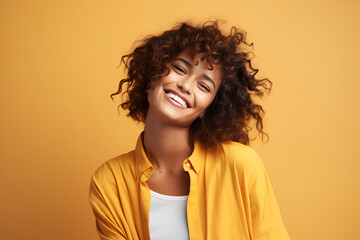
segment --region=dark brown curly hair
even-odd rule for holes
[[[269,136],[263,130],[263,119],[264,109],[253,101],[253,96],[260,96],[271,91],[272,83],[268,78],[258,80],[255,76],[259,70],[251,66],[251,51],[245,50],[254,45],[246,42],[246,32],[233,27],[228,35],[223,35],[218,26],[217,22],[207,22],[200,26],[195,26],[188,23],[182,23],[174,28],[159,35],[147,37],[130,54],[122,56],[121,61],[127,71],[127,77],[121,80],[117,91],[111,97],[121,93],[126,94],[126,99],[118,106],[129,111],[128,115],[138,122],[144,122],[149,105],[147,98],[147,92],[153,83],[160,79],[163,74],[169,72],[170,65],[173,59],[186,49],[190,49],[191,55],[203,54],[203,58],[210,64],[221,64],[223,75],[222,83],[215,98],[202,117],[195,120],[190,127],[190,132],[194,139],[208,145],[212,145],[228,141],[236,141],[245,144],[249,144],[249,133],[254,123],[262,139]],[[125,92],[121,89],[126,86]]]

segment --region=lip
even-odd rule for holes
[[[189,103],[191,102],[185,97],[180,94],[176,91],[172,89],[163,89],[166,97],[169,97],[165,94],[170,92],[176,95],[186,102],[187,106],[187,108],[191,108],[193,106]],[[173,101],[172,98],[171,100]]]

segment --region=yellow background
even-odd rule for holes
[[[287,230],[293,239],[318,240],[360,239],[359,217],[360,213],[360,126],[360,69],[359,65],[360,47],[360,0],[314,0],[292,1],[285,0],[263,1],[258,0],[238,1],[117,1],[83,0],[33,1],[0,0],[0,7],[0,200],[0,239],[97,239],[94,220],[87,198],[90,176],[100,164],[110,158],[133,148],[141,127],[125,117],[123,111],[119,117],[109,94],[116,90],[118,81],[124,73],[117,68],[121,55],[128,52],[134,41],[152,33],[158,33],[173,26],[176,21],[191,20],[198,22],[219,18],[225,20],[224,28],[234,25],[247,30],[249,40],[255,43],[255,65],[261,70],[259,75],[269,77],[274,83],[274,92],[263,100],[267,112],[265,122],[271,140],[266,144],[257,141],[252,145],[262,157],[273,185]]]

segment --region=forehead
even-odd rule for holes
[[[210,71],[214,70],[223,72],[222,71],[222,64],[220,63],[215,62],[208,59],[205,53],[197,53],[188,48],[188,49],[185,50],[179,53],[174,59],[178,58],[182,58],[188,61],[194,65],[197,66],[200,64],[207,67]]]

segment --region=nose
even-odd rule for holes
[[[191,95],[193,91],[193,80],[191,78],[187,78],[182,80],[178,82],[177,83],[177,87],[183,92],[187,94]]]

